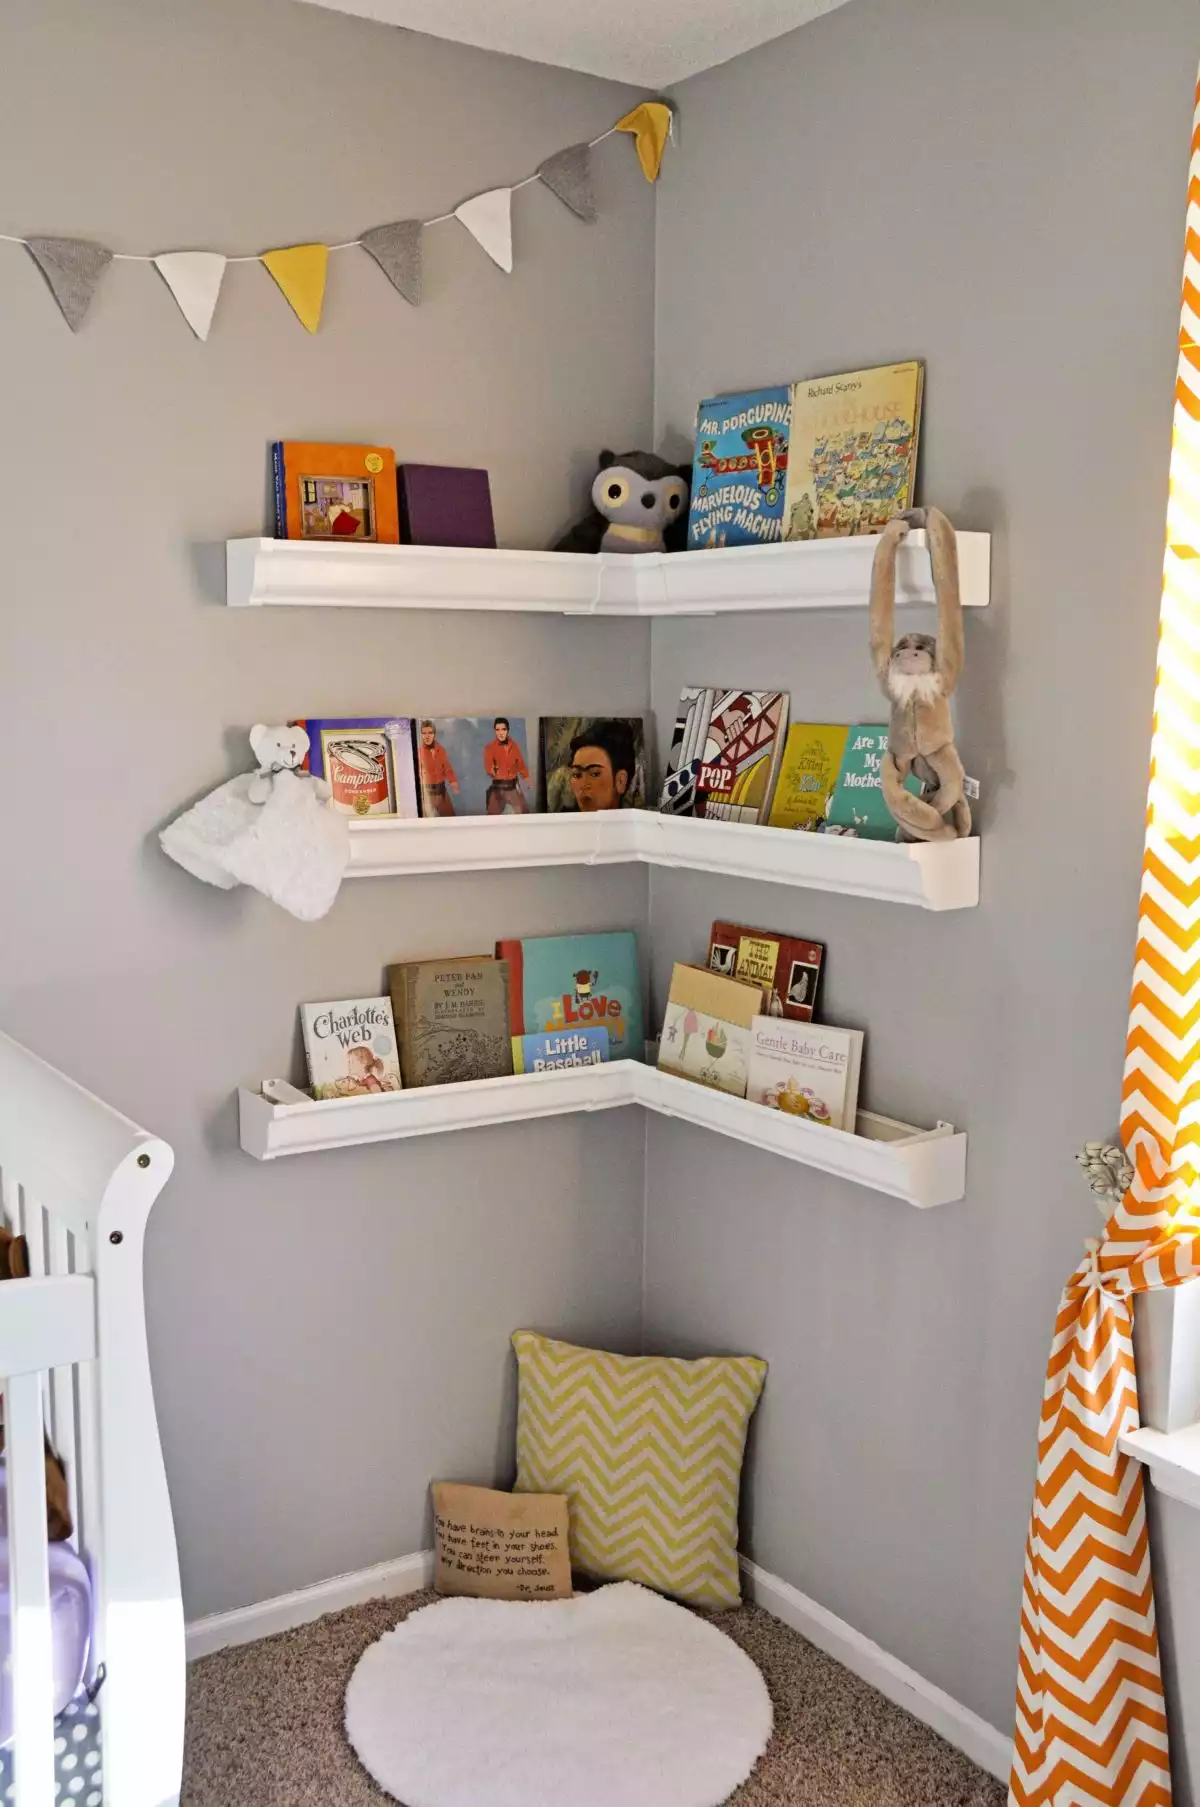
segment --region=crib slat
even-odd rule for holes
[[[13,1670],[12,1677],[16,1807],[53,1807],[55,1796],[53,1734],[52,1652],[43,1448],[42,1394],[39,1374],[9,1376],[5,1388],[7,1494],[11,1575]]]
[[[71,1542],[79,1548],[78,1515],[79,1510],[78,1491],[79,1453],[77,1443],[74,1372],[71,1367],[57,1367],[51,1373],[51,1435],[54,1446],[65,1466],[69,1506],[74,1530]],[[50,1271],[57,1276],[67,1276],[71,1270],[71,1238],[69,1232],[56,1218],[50,1223]]]

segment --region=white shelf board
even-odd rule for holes
[[[680,1119],[925,1208],[961,1199],[965,1190],[966,1136],[944,1123],[926,1132],[865,1111],[859,1114],[857,1134],[816,1126],[629,1060],[592,1067],[412,1089],[402,1092],[320,1102],[275,1105],[247,1087],[239,1090],[240,1142],[245,1151],[259,1160],[554,1115],[637,1104],[659,1114]]]
[[[1200,1422],[1175,1431],[1163,1432],[1145,1426],[1121,1436],[1119,1442],[1122,1452],[1147,1466],[1152,1483],[1162,1494],[1200,1508]]]
[[[226,541],[227,601],[230,606],[308,606],[493,611],[646,618],[866,606],[876,535],[668,554],[621,555],[363,544],[253,538]],[[898,550],[897,603],[931,604],[935,601],[925,532],[915,530]],[[958,534],[961,591],[964,607],[984,607],[990,601],[990,534]]]
[[[623,811],[396,820],[379,818],[351,822],[349,876],[363,877],[524,868],[566,864],[600,865],[636,861],[669,868],[690,869],[910,904],[936,910],[972,907],[979,901],[979,838],[942,843],[882,842],[631,810]]]

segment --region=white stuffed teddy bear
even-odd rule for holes
[[[296,771],[300,769],[309,750],[310,740],[306,731],[297,725],[273,726],[255,723],[249,734],[251,748],[260,769],[251,779],[246,793],[248,801],[255,804],[264,804],[272,793],[274,777],[282,771]],[[324,800],[331,794],[325,781],[313,780],[317,795]]]
[[[248,736],[259,770],[237,775],[206,796],[161,831],[160,840],[164,852],[196,877],[222,889],[249,884],[301,920],[317,920],[330,909],[349,861],[349,818],[330,806],[330,786],[300,769],[310,743],[303,727],[255,725]]]

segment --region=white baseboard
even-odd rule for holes
[[[201,1618],[186,1625],[187,1660],[192,1661],[222,1649],[270,1637],[328,1614],[376,1598],[401,1596],[432,1586],[433,1551],[422,1551],[354,1572],[337,1576],[306,1588],[241,1608]]]
[[[798,1589],[743,1557],[741,1561],[747,1596],[774,1617],[783,1622],[933,1730],[996,1778],[1007,1783],[1010,1776],[1012,1740]]]

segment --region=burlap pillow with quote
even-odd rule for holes
[[[563,1494],[511,1493],[458,1483],[440,1482],[432,1486],[435,1539],[435,1589],[439,1594],[531,1601],[571,1597],[572,1589],[568,1536],[569,1518],[567,1497]]]

